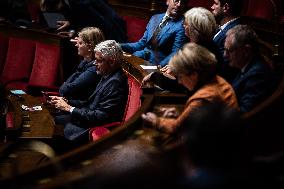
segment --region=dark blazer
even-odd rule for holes
[[[72,140],[77,140],[83,137],[87,140],[89,128],[97,125],[101,125],[122,120],[124,112],[128,97],[128,83],[127,78],[124,73],[122,69],[121,69],[101,80],[93,94],[89,98],[87,101],[70,101],[70,105],[75,107],[71,114],[71,118],[67,118],[65,123],[64,134],[67,139]]]
[[[244,71],[239,73],[233,82],[232,85],[236,93],[241,112],[247,112],[253,109],[257,105],[270,95],[275,88],[277,84],[276,78],[273,71],[268,64],[264,64],[259,58],[255,58],[252,62],[248,64]]]
[[[60,95],[67,98],[68,99],[86,100],[95,90],[97,85],[100,80],[101,76],[96,73],[96,69],[92,62],[88,62],[84,60],[79,64],[79,65],[76,71],[60,86],[59,91]]]
[[[219,34],[213,38],[213,41],[216,43],[220,50],[220,52],[222,55],[223,57],[224,53],[224,45],[227,31],[235,26],[240,24],[240,20],[238,17],[237,19],[231,22],[222,30],[221,30]],[[230,66],[228,60],[224,59],[223,64],[219,64],[218,69],[218,73],[222,73],[220,75],[224,78],[230,83],[232,83],[233,80],[236,76],[238,72],[236,69]]]
[[[148,61],[153,64],[157,64],[163,66],[167,65],[170,59],[188,40],[185,34],[183,23],[184,18],[180,17],[176,19],[172,19],[168,21],[167,25],[163,27],[157,36],[155,41],[153,39],[153,35],[160,22],[161,22],[165,14],[164,12],[163,14],[159,14],[152,16],[147,26],[143,36],[138,42],[121,44],[122,49],[127,52],[144,59]]]
[[[224,53],[224,44],[226,36],[227,31],[237,25],[240,24],[240,20],[239,18],[231,22],[222,30],[221,30],[219,34],[213,38],[213,41],[218,45],[220,49],[222,54]]]

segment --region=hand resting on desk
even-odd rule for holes
[[[54,105],[55,108],[60,110],[70,112],[70,109],[73,107],[71,106],[67,103],[67,101],[64,97],[54,96],[50,96],[50,100],[48,100],[48,103],[52,105]]]

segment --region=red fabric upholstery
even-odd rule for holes
[[[280,16],[280,23],[283,24],[284,22],[284,15]]]
[[[124,121],[126,121],[138,110],[141,105],[141,101],[140,98],[142,94],[142,91],[140,87],[140,83],[132,76],[128,74],[128,78],[129,92],[128,99],[124,115]]]
[[[199,7],[203,7],[209,10],[211,10],[211,6],[212,6],[214,1],[212,0],[189,0],[187,6],[188,8]]]
[[[267,19],[269,20],[274,19],[275,14],[277,10],[275,9],[277,8],[274,0],[248,0],[247,4],[247,8],[245,14],[245,16],[257,17],[260,18]]]
[[[98,126],[100,127],[96,127],[91,130],[90,129],[91,137],[90,139],[93,141],[95,141],[99,139],[103,136],[104,136],[109,133],[110,133],[110,130],[109,130],[103,126]]]
[[[7,52],[9,39],[0,33],[0,74],[2,73],[5,63],[6,56]]]
[[[37,42],[36,47],[35,57],[33,66],[32,71],[29,82],[29,86],[48,87],[56,86],[57,82],[57,79],[60,61],[60,47],[52,45],[40,43],[41,42]]]
[[[15,127],[14,124],[14,113],[12,112],[7,112],[6,117],[6,128],[11,129]]]
[[[14,83],[10,81],[19,81],[26,80],[26,83],[30,75],[34,59],[35,46],[35,42],[31,40],[28,40],[16,38],[11,37],[9,40],[9,43],[7,55],[1,79],[3,83],[11,82],[8,86],[8,88],[14,88],[13,84]],[[23,83],[19,85],[25,85],[25,83]]]
[[[124,21],[125,20],[127,27],[127,31],[128,41],[131,42],[137,42],[143,35],[146,29],[146,27],[148,22],[149,21],[144,19],[131,16],[123,16]]]
[[[139,108],[141,106],[141,102],[140,98],[142,94],[142,91],[140,87],[140,83],[132,76],[129,74],[127,74],[128,79],[129,91],[128,98],[124,114],[124,119],[123,117],[122,123],[118,122],[110,123],[105,125],[92,128],[89,132],[89,136],[91,141],[95,141],[104,136],[110,132],[108,128],[107,130],[107,127],[119,126],[125,122],[126,121],[130,119]]]

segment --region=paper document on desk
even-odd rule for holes
[[[145,70],[156,70],[157,68],[157,66],[152,66],[154,65],[149,66],[143,65],[139,65]]]
[[[41,106],[37,106],[29,107],[25,105],[21,105],[21,108],[26,111],[41,111],[42,109],[42,107]]]

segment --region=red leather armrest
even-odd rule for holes
[[[6,128],[11,129],[15,127],[14,124],[14,113],[12,112],[8,112],[6,115]]]
[[[106,128],[117,126],[121,125],[121,122],[112,122],[114,123],[110,123],[102,126],[98,126],[90,129],[89,133],[89,137],[90,141],[95,141],[109,133],[110,133],[110,130]]]

